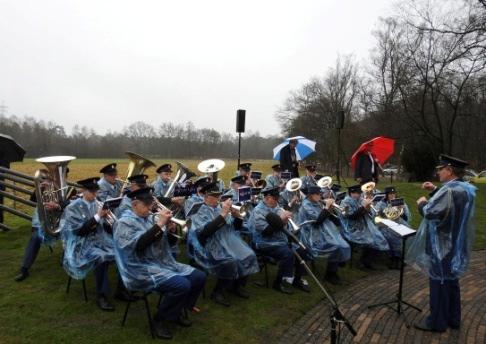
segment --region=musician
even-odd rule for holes
[[[155,220],[151,213],[153,205],[153,190],[150,186],[129,192],[128,196],[132,201],[132,209],[124,212],[114,227],[115,257],[123,282],[130,291],[139,291],[148,292],[153,291],[162,293],[164,297],[153,319],[154,329],[156,336],[163,339],[171,339],[172,335],[168,328],[168,322],[172,322],[184,327],[191,326],[191,322],[184,314],[184,310],[192,310],[205,283],[206,277],[204,273],[188,265],[177,262],[173,257],[170,246],[176,239],[166,229],[172,214],[169,210],[160,210]]]
[[[33,265],[42,244],[49,246],[53,244],[58,238],[45,232],[39,218],[39,206],[36,206],[33,212],[31,225],[32,229],[32,234],[23,256],[22,265],[19,272],[15,278],[15,281],[19,282],[25,280],[29,275],[29,269]],[[48,213],[49,212],[60,215],[63,207],[67,206],[68,202],[61,205],[55,202],[47,202],[42,205]],[[49,181],[46,180],[41,183],[41,191],[42,193],[49,184]],[[33,202],[37,202],[37,198],[34,191],[29,199]],[[47,170],[45,174],[48,175]],[[42,203],[42,200],[38,201]]]
[[[266,176],[265,180],[266,182],[266,187],[272,188],[275,187],[279,187],[283,190],[284,184],[282,181],[280,176],[281,168],[280,164],[276,164],[272,166],[272,174]]]
[[[381,227],[383,234],[387,240],[390,247],[390,259],[391,261],[389,267],[393,269],[400,269],[400,261],[402,245],[402,241],[400,236],[386,226]],[[377,203],[375,207],[377,211],[379,216],[387,218],[384,212],[384,210],[392,206],[391,202],[397,198],[397,189],[393,186],[387,186],[384,190],[385,194],[385,198]],[[397,209],[403,209],[403,213],[395,221],[401,224],[405,225],[409,227],[409,222],[411,219],[411,214],[408,207],[405,203],[403,206],[398,206]]]
[[[244,186],[246,186],[247,180],[246,176],[239,175],[232,178],[231,179],[231,188],[229,192],[234,203],[238,203],[239,196],[238,189]]]
[[[183,207],[184,201],[184,197],[173,197],[174,189],[166,196],[165,195],[169,189],[172,182],[172,164],[166,163],[159,166],[156,170],[158,176],[153,184],[154,191],[154,195],[158,198],[161,203],[168,207],[173,204],[179,207]]]
[[[297,157],[296,148],[298,141],[295,139],[290,140],[288,145],[284,146],[280,152],[280,165],[282,171],[287,171],[292,173],[292,178],[299,178],[299,170],[298,172],[299,162]]]
[[[305,166],[306,171],[306,175],[301,178],[302,182],[302,189],[306,189],[311,186],[315,186],[317,185],[316,178],[317,173],[316,170],[316,165],[314,164],[309,164]]]
[[[296,191],[290,191],[285,188],[280,192],[279,197],[279,204],[282,208],[291,212],[296,215],[300,207],[302,201],[303,195],[300,189]]]
[[[372,260],[376,250],[381,251],[389,251],[389,246],[387,241],[379,229],[374,223],[374,215],[372,212],[372,200],[360,197],[362,193],[360,184],[348,187],[348,194],[341,203],[340,206],[347,209],[344,215],[341,216],[343,227],[343,236],[349,241],[359,245],[363,246],[363,250],[360,260],[361,264],[367,269],[373,270]]]
[[[99,172],[103,174],[103,177],[98,181],[99,189],[97,198],[102,202],[109,198],[116,198],[122,196],[122,189],[121,191],[122,186],[121,182],[117,179],[118,173],[116,168],[117,164],[115,163],[111,163],[101,168]]]
[[[242,298],[248,298],[249,294],[244,288],[250,274],[258,272],[259,268],[255,254],[252,250],[240,237],[235,229],[242,226],[242,221],[236,218],[237,214],[231,209],[232,201],[230,197],[219,202],[221,194],[216,183],[212,182],[202,187],[201,191],[204,195],[204,203],[199,210],[192,218],[192,225],[189,232],[188,241],[189,250],[197,264],[218,277],[217,282],[211,294],[211,298],[214,302],[229,307],[230,303],[225,294],[226,289]]]
[[[207,176],[202,176],[197,179],[194,183],[194,185],[196,189],[196,193],[192,195],[187,199],[186,200],[184,204],[184,213],[187,219],[187,216],[192,207],[195,203],[203,202],[204,200],[204,196],[202,192],[201,194],[201,187],[210,182],[210,178]]]
[[[339,218],[334,215],[332,205],[335,201],[331,198],[326,198],[321,204],[321,189],[317,186],[309,186],[307,189],[307,195],[300,208],[298,216],[298,222],[303,224],[306,220],[315,222],[302,225],[300,232],[300,239],[310,251],[312,258],[322,256],[327,257],[327,267],[324,279],[333,284],[341,284],[337,271],[340,263],[344,263],[350,259],[351,251],[349,244],[343,239],[338,228],[341,224]]]
[[[129,192],[135,191],[139,189],[147,187],[147,182],[148,176],[144,174],[140,174],[138,175],[134,175],[127,178],[129,183]],[[116,208],[115,214],[119,219],[125,210],[131,210],[132,202],[130,198],[125,194],[122,199],[121,204]]]
[[[94,269],[97,295],[98,295],[97,304],[103,310],[113,312],[114,308],[108,300],[109,289],[108,272],[108,264],[114,260],[112,229],[110,225],[104,220],[108,214],[108,210],[103,209],[96,200],[97,193],[100,189],[99,178],[94,177],[78,181],[82,188],[82,197],[71,202],[66,208],[61,219],[61,233],[64,245],[63,265],[68,275],[75,279],[84,279],[89,271]],[[117,292],[125,288],[119,285]]]
[[[250,217],[249,224],[253,234],[253,242],[255,249],[266,256],[273,257],[278,263],[278,270],[276,278],[273,284],[273,288],[283,293],[289,294],[293,293],[292,286],[296,287],[307,292],[310,291],[307,281],[302,277],[304,273],[304,268],[294,260],[294,256],[293,249],[285,232],[292,214],[292,213],[281,208],[278,203],[279,195],[279,187],[266,188],[262,191],[264,199],[255,207]],[[306,256],[302,250],[296,250],[302,257]]]
[[[247,163],[242,163],[239,165],[239,169],[238,176],[240,176],[244,177],[244,181],[246,182],[243,184],[251,187],[255,187],[255,182],[251,177],[251,169],[252,163]]]
[[[373,143],[371,142],[366,145],[364,150],[358,155],[355,170],[355,178],[360,184],[364,184],[371,181],[378,183],[379,174],[381,167],[378,161],[375,157],[372,151],[373,147]]]
[[[428,200],[424,196],[417,200],[418,209],[423,218],[416,235],[407,253],[406,261],[429,277],[430,295],[430,315],[414,326],[419,330],[442,332],[448,328],[459,329],[461,320],[461,310],[459,278],[463,276],[467,269],[475,233],[474,214],[475,205],[476,187],[462,180],[467,162],[454,157],[443,154],[439,157],[439,163],[436,168],[439,179],[443,184],[441,188],[436,190],[434,195]],[[428,182],[429,190],[436,189],[432,183]]]

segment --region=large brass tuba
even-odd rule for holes
[[[67,166],[70,161],[76,158],[72,156],[52,156],[50,157],[43,157],[35,160],[44,164],[47,169],[43,169],[37,170],[34,176],[34,185],[37,202],[37,209],[40,222],[44,231],[49,234],[54,235],[58,234],[60,230],[59,225],[61,211],[49,210],[45,208],[45,203],[53,202],[59,205],[67,199],[67,192],[68,187],[66,179],[67,171]]]
[[[129,160],[127,175],[123,183],[122,187],[120,191],[120,196],[122,195],[123,191],[128,184],[128,178],[134,175],[142,174],[147,168],[157,166],[151,160],[147,159],[142,156],[132,152],[128,151],[124,153],[128,156]]]

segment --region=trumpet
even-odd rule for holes
[[[184,238],[187,234],[189,225],[187,221],[171,217],[168,221],[174,223],[179,226],[180,230],[179,234],[172,234],[176,237],[180,239]],[[155,217],[160,210],[166,210],[171,211],[170,209],[165,206],[154,196],[153,198],[157,212],[152,213]]]
[[[243,205],[240,206],[236,205],[232,204],[234,205],[231,205],[231,209],[235,211],[236,213],[235,217],[242,219],[243,219],[246,217],[247,213],[247,206],[243,204]]]

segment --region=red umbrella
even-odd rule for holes
[[[357,157],[361,152],[366,151],[367,146],[371,143],[370,150],[375,159],[377,159],[382,166],[389,158],[394,152],[394,148],[395,140],[387,137],[379,136],[361,144],[359,148],[355,151],[351,158],[351,165],[353,169],[355,169]]]

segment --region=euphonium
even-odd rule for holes
[[[301,200],[306,196],[302,193],[301,189],[302,185],[302,180],[299,178],[292,178],[287,182],[285,186],[286,190],[290,192],[294,192],[297,196],[298,194],[299,201],[303,201]]]
[[[142,156],[132,152],[128,151],[124,153],[129,157],[129,162],[126,179],[124,180],[117,179],[123,182],[123,184],[120,190],[120,196],[122,195],[123,191],[128,184],[128,178],[135,175],[142,174],[144,170],[150,167],[154,167],[156,166],[151,160],[147,159]]]
[[[36,159],[36,161],[44,164],[47,168],[47,170],[37,170],[34,176],[34,185],[37,201],[37,205],[39,217],[43,230],[48,234],[55,235],[60,232],[59,224],[61,212],[49,211],[45,208],[44,203],[54,202],[60,205],[60,203],[66,200],[68,187],[66,179],[67,171],[67,166],[70,161],[76,158],[72,156],[52,156]],[[40,184],[44,183],[44,187]]]

